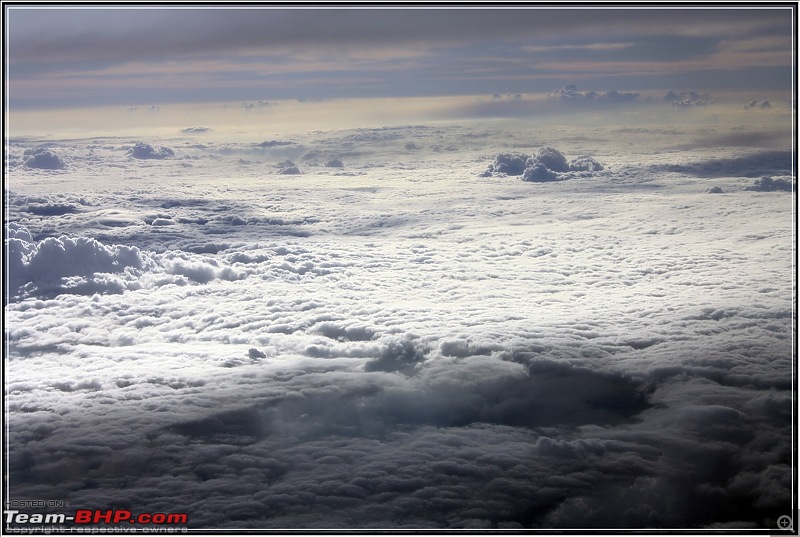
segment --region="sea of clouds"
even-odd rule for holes
[[[5,374],[10,499],[63,498],[76,508],[188,513],[190,528],[314,529],[397,528],[555,529],[578,528],[767,529],[792,508],[792,359],[794,295],[794,180],[790,147],[746,143],[741,131],[727,127],[597,128],[441,124],[308,132],[246,142],[221,140],[213,129],[188,125],[171,138],[11,139],[7,145],[6,219]]]

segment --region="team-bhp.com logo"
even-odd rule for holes
[[[101,510],[79,509],[75,511],[74,515],[68,515],[61,513],[24,513],[17,510],[10,509],[4,511],[4,521],[6,525],[48,524],[53,525],[57,524],[94,525],[102,524],[109,525],[183,525],[187,524],[188,518],[187,513],[142,513],[135,516],[131,511],[123,509]]]

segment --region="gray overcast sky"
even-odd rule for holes
[[[11,106],[31,108],[94,104],[129,104],[270,99],[447,95],[501,92],[549,92],[569,82],[590,90],[639,90],[668,88],[711,91],[729,88],[789,90],[793,57],[791,10],[735,6],[727,9],[655,8],[547,8],[540,6],[524,9],[283,9],[252,6],[241,9],[138,7],[83,8],[6,5],[6,48]]]

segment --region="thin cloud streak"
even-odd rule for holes
[[[521,50],[532,53],[557,51],[560,50],[599,50],[603,51],[608,50],[613,50],[626,49],[635,46],[635,43],[591,43],[593,44],[579,45],[562,45],[540,46],[525,46],[521,47]]]

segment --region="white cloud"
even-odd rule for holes
[[[174,156],[174,151],[167,147],[159,146],[155,147],[149,144],[143,142],[139,142],[128,150],[128,154],[134,158],[141,159],[162,159],[169,158]]]
[[[126,290],[142,288],[143,282],[159,281],[159,285],[180,282],[174,279],[165,280],[156,275],[162,273],[186,277],[190,282],[207,283],[215,279],[236,280],[241,276],[229,266],[222,266],[215,260],[202,260],[199,256],[145,253],[135,246],[115,245],[108,246],[91,238],[51,237],[35,242],[27,229],[11,222],[6,229],[5,256],[10,266],[8,299],[21,300],[27,297],[50,297],[66,293],[89,295],[97,293],[120,293]]]
[[[28,168],[51,170],[60,170],[65,168],[66,164],[60,156],[54,152],[46,148],[40,147],[40,148],[24,150],[24,161],[23,165]]]
[[[753,191],[766,192],[781,191],[792,192],[796,189],[793,181],[781,178],[763,177],[754,181],[752,185],[745,187],[744,190]]]

